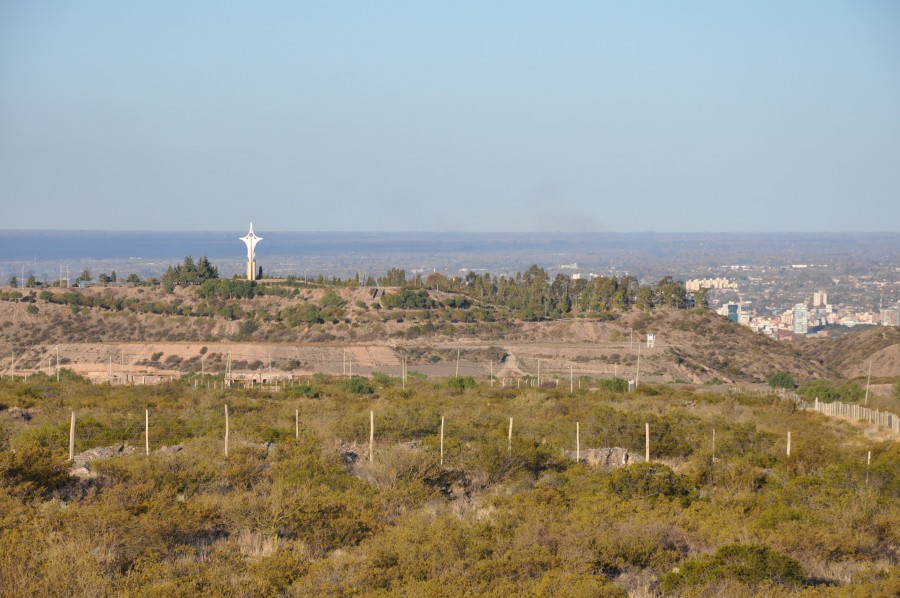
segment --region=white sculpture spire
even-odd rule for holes
[[[247,235],[240,238],[247,246],[248,254],[247,275],[247,279],[251,281],[255,280],[257,272],[255,261],[255,247],[259,241],[263,240],[263,238],[256,236],[253,230],[252,221],[250,224],[250,229]]]

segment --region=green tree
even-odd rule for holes
[[[406,283],[406,275],[404,270],[395,267],[390,269],[385,276],[378,278],[378,284],[382,286],[400,287]]]
[[[643,311],[648,311],[654,307],[654,294],[653,289],[649,286],[641,286],[637,292],[634,304],[636,309]]]
[[[709,289],[704,287],[694,292],[694,301],[695,307],[703,309],[709,309]]]
[[[656,298],[656,305],[679,309],[684,308],[686,303],[686,291],[683,283],[670,276],[666,276],[657,283],[654,294]]]
[[[208,280],[218,279],[218,269],[210,264],[207,258],[203,256],[195,263],[191,256],[186,256],[182,264],[171,266],[167,269],[162,278],[162,282],[168,292],[173,292],[175,285],[183,285],[200,284]]]
[[[18,278],[14,275],[12,276],[11,276],[8,282],[9,282],[9,286],[14,287],[18,287]]]
[[[85,268],[80,275],[76,281],[89,282],[93,280],[93,276],[91,270],[87,268]]]

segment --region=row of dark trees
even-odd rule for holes
[[[378,284],[405,288],[424,288],[430,290],[461,293],[485,304],[500,306],[516,311],[523,319],[530,320],[561,317],[575,312],[596,314],[601,317],[619,311],[626,311],[630,309],[647,310],[657,307],[665,307],[678,309],[692,307],[696,304],[706,307],[705,293],[695,297],[688,294],[682,282],[668,275],[655,284],[643,285],[634,277],[629,275],[574,280],[559,273],[552,280],[546,270],[533,264],[528,270],[510,277],[471,272],[464,277],[449,277],[436,273],[429,274],[423,281],[420,275],[408,280],[404,271],[395,268],[377,280]],[[405,298],[396,307],[405,307],[409,296],[400,294]]]
[[[212,265],[205,255],[195,262],[191,256],[185,256],[183,264],[170,266],[162,276],[161,283],[170,293],[176,285],[197,285],[201,284],[205,281],[219,278],[218,268]]]

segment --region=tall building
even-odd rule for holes
[[[825,291],[815,291],[813,297],[813,306],[816,307],[824,306],[828,303],[827,294]]]
[[[740,315],[741,313],[740,304],[733,302],[727,303],[717,310],[717,313],[726,317],[730,320],[736,323],[739,323]]]
[[[715,279],[690,279],[685,282],[685,287],[687,291],[698,291],[702,288],[713,289],[736,289],[738,284],[725,278],[717,278]]]
[[[882,326],[898,326],[898,320],[900,320],[900,307],[896,308],[881,309],[880,315],[881,313],[880,321]]]
[[[804,335],[808,333],[808,319],[809,313],[805,304],[796,304],[793,309],[793,332],[796,334],[802,334]]]

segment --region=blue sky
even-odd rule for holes
[[[2,229],[236,230],[252,219],[257,230],[464,231],[900,231],[900,3],[893,0],[842,2],[198,2],[7,1],[0,4],[0,200]]]

